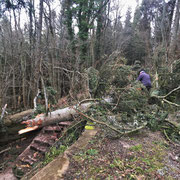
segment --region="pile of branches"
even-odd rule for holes
[[[100,81],[98,89],[98,93],[101,97],[104,96],[104,102],[90,108],[88,112],[88,116],[90,120],[104,127],[106,134],[111,137],[118,137],[124,134],[130,133],[138,130],[144,127],[148,126],[152,131],[158,130],[162,130],[166,138],[176,140],[178,141],[180,135],[180,131],[179,126],[175,126],[168,120],[168,116],[169,112],[167,108],[168,107],[172,108],[177,111],[180,105],[171,101],[173,96],[178,97],[179,92],[179,87],[173,89],[169,89],[165,95],[160,96],[153,93],[149,93],[146,89],[140,82],[136,82],[137,72],[130,66],[125,65],[121,59],[122,58],[118,58],[113,61],[109,61],[105,64],[100,72]],[[161,91],[162,87],[161,85],[159,90],[151,90],[157,92]],[[152,101],[153,97],[159,100],[157,101]],[[176,76],[175,72],[173,76]]]

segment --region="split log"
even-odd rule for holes
[[[78,114],[77,110],[82,112],[86,112],[90,106],[97,103],[95,102],[86,102],[88,103],[83,103],[76,106],[68,107],[51,112],[48,113],[48,116],[47,116],[44,114],[40,114],[36,116],[36,118],[30,120],[24,121],[23,120],[22,124],[26,124],[27,128],[28,129],[23,129],[18,132],[20,134],[26,133],[27,132],[32,131],[36,129],[41,128],[48,125],[53,124],[64,121],[69,121],[74,115]],[[28,128],[31,127],[33,128]]]
[[[0,125],[0,145],[6,144],[11,141],[24,137],[24,136],[21,135],[21,136],[18,135],[18,131],[26,127],[24,126],[26,125],[20,123],[27,118],[27,117],[33,113],[33,109],[31,109],[13,115],[9,115],[9,116],[3,118],[3,124],[2,128]]]

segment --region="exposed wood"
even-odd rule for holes
[[[18,134],[23,134],[34,130],[38,129],[38,126],[34,126],[32,127],[28,127],[19,131]]]
[[[0,122],[2,120],[6,111],[5,112],[7,105],[6,103],[5,105],[2,109],[1,117],[0,118]]]
[[[49,112],[47,117],[45,114],[40,114],[36,116],[36,118],[30,120],[24,121],[21,123],[27,125],[27,127],[31,127],[36,126],[39,128],[52,124],[63,121],[67,121],[71,119],[74,115],[78,114],[78,111],[80,111],[84,112],[88,110],[88,108],[94,104],[96,104],[96,102],[90,102],[86,103],[82,103],[82,104],[70,107],[65,107],[67,108],[57,110],[50,113]],[[26,130],[22,131],[19,131],[20,134],[26,133]],[[35,129],[37,129],[36,127]]]

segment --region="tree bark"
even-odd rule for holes
[[[172,35],[171,48],[171,52],[174,53],[176,49],[177,45],[177,41],[178,37],[177,39],[179,27],[180,13],[180,0],[177,0],[176,8],[176,12],[174,22],[173,30]]]
[[[56,123],[66,121],[70,121],[74,115],[78,114],[78,111],[85,112],[86,112],[91,105],[98,103],[96,102],[92,102],[96,100],[91,99],[89,100],[85,100],[85,102],[81,104],[70,107],[67,107],[63,109],[59,109],[55,111],[51,112],[49,112],[47,117],[45,114],[41,114],[37,115],[35,119],[31,119],[29,120],[23,121],[24,117],[25,119],[35,111],[32,109],[15,114],[4,118],[4,128],[0,127],[0,145],[24,137],[22,134],[39,129],[45,126]],[[28,127],[25,126],[27,125]]]
[[[4,118],[3,122],[4,120],[4,125],[7,126],[7,127],[12,125],[13,124],[17,124],[21,122],[22,121],[24,121],[22,119],[26,116],[32,115],[31,114],[35,111],[32,109],[30,109],[25,111],[12,115],[8,116],[5,118]]]
[[[86,102],[88,103],[84,103],[77,106],[67,107],[63,109],[61,109],[51,112],[48,113],[48,116],[47,116],[44,114],[40,114],[36,116],[36,118],[21,122],[23,123],[21,124],[26,124],[29,132],[29,127],[37,127],[31,130],[34,130],[40,128],[41,128],[48,125],[53,124],[64,121],[69,121],[74,115],[78,114],[78,111],[86,112],[91,105],[96,103],[94,102]],[[20,133],[18,134],[22,134],[27,131],[22,130],[18,132]]]

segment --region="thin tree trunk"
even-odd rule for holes
[[[174,24],[172,34],[171,48],[171,52],[174,53],[176,49],[177,45],[177,40],[179,28],[180,14],[180,0],[177,0],[176,5],[176,10]]]

